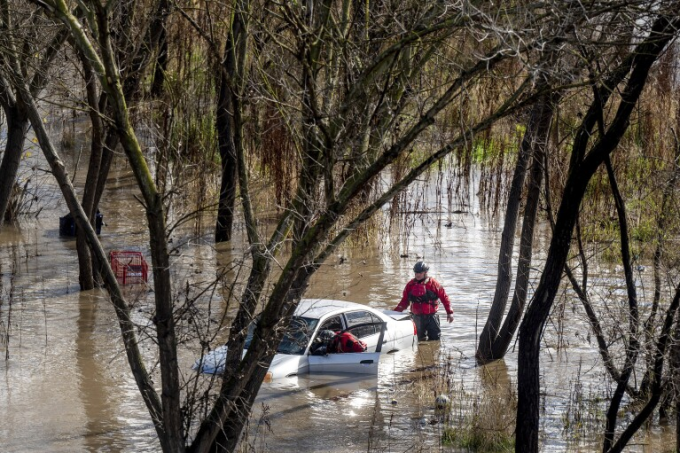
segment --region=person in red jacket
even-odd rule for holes
[[[402,299],[394,310],[402,312],[410,305],[410,310],[415,322],[419,340],[439,340],[441,331],[439,316],[437,312],[441,301],[447,314],[447,322],[453,322],[453,314],[448,296],[440,283],[427,275],[429,268],[425,262],[418,260],[413,269],[416,277],[408,282],[403,292]]]

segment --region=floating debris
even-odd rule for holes
[[[450,404],[450,400],[448,396],[444,395],[440,395],[436,397],[435,401],[435,405],[436,409],[441,410],[446,409]]]

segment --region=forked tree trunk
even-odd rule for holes
[[[95,199],[102,158],[103,125],[99,108],[99,98],[96,77],[88,60],[79,52],[84,72],[90,120],[92,125],[91,142],[91,150],[89,164],[83,195],[82,207],[92,226],[96,229],[96,213]],[[90,252],[84,231],[78,228],[76,237],[79,266],[79,281],[81,290],[89,290],[95,287],[97,279],[98,260]]]
[[[540,199],[540,192],[547,161],[547,140],[555,106],[558,101],[559,95],[555,95],[546,105],[547,113],[544,109],[543,123],[539,126],[539,133],[543,133],[542,129],[545,127],[545,135],[538,135],[545,137],[544,141],[538,143],[533,153],[532,167],[528,183],[527,198],[523,217],[517,273],[512,301],[507,315],[496,340],[493,344],[491,352],[492,357],[504,357],[519,325],[526,304],[532,258],[534,232]]]
[[[483,364],[502,358],[505,354],[519,323],[525,303],[532,252],[533,234],[542,180],[545,150],[549,134],[550,125],[553,116],[555,101],[546,95],[537,102],[532,108],[529,122],[522,142],[511,185],[504,224],[498,261],[498,272],[496,288],[490,312],[480,337],[476,355],[477,362]],[[533,160],[523,223],[518,271],[511,307],[504,324],[503,320],[510,290],[512,275],[512,260],[517,222],[519,215],[523,188],[528,165]]]

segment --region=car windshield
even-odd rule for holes
[[[312,334],[319,320],[317,319],[301,317],[293,317],[289,326],[277,350],[277,353],[285,354],[298,355],[303,354],[306,349]],[[249,326],[249,328],[244,348],[248,349],[253,337],[257,320]]]

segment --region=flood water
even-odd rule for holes
[[[405,235],[389,241],[347,246],[315,275],[307,296],[349,300],[380,308],[394,308],[417,258],[424,257],[449,294],[455,314],[453,324],[444,323],[441,342],[421,343],[417,352],[406,351],[382,357],[379,376],[303,376],[263,384],[242,449],[260,452],[456,451],[440,442],[444,424],[433,407],[438,378],[463,391],[452,405],[453,413],[473,410],[472,401],[486,402],[491,384],[515,383],[517,353],[512,350],[504,360],[485,367],[475,367],[474,356],[477,335],[483,327],[495,284],[500,227],[473,207],[463,213],[418,214]],[[5,226],[0,232],[0,325],[0,449],[4,452],[158,452],[154,431],[123,354],[117,321],[106,294],[100,291],[79,292],[75,240],[58,236],[59,219],[67,210],[53,183],[45,181],[40,193],[43,208],[37,218],[24,218],[18,226]],[[591,417],[597,410],[579,400],[611,391],[594,345],[586,341],[585,315],[568,304],[564,324],[550,323],[546,332],[541,374],[544,395],[541,428],[542,451],[600,451],[598,439],[566,426],[565,421],[581,410],[581,424],[595,423],[596,434],[601,431]],[[140,250],[146,253],[144,215],[134,197],[133,180],[122,160],[118,160],[101,208],[106,222],[100,237],[106,250],[125,249]],[[172,261],[179,291],[187,279],[193,284],[211,280],[224,265],[243,258],[245,248],[241,237],[228,246],[213,246],[210,221],[204,231],[196,236],[188,229],[179,232],[175,241],[179,251]],[[638,437],[628,451],[657,452],[672,444],[672,427],[667,430],[656,428]],[[149,294],[138,286],[136,321],[145,326],[149,321]],[[187,375],[196,357],[192,351],[182,350],[181,365]],[[436,364],[448,363],[445,376],[431,377]],[[514,412],[509,403],[499,411]]]

